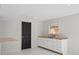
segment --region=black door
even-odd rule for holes
[[[22,22],[22,49],[32,48],[31,47],[31,23],[29,22]]]

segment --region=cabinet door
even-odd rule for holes
[[[49,39],[48,42],[48,48],[52,50],[55,50],[61,52],[62,45],[61,44],[61,40],[51,39]]]
[[[44,47],[48,47],[48,40],[45,38],[39,38],[39,42],[38,45]]]

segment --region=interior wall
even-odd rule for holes
[[[59,18],[46,21],[43,22],[44,26],[43,24],[43,30],[46,35],[48,31],[49,30],[47,30],[49,25],[50,25],[56,22],[59,23],[60,28],[62,33],[68,37],[68,54],[79,54],[79,45],[78,47],[79,43],[79,25],[78,27],[79,23],[79,14],[74,14],[76,15],[72,15]]]
[[[21,50],[21,44],[20,44],[21,40],[20,41],[21,37],[20,37],[20,32],[18,30],[20,30],[20,24],[17,18],[8,18],[7,17],[2,19],[2,21],[0,22],[0,24],[2,27],[0,27],[2,29],[2,31],[0,30],[0,32],[3,32],[1,33],[0,37],[10,37],[16,39],[17,43],[16,42],[12,44],[13,45],[12,47],[8,47],[8,46],[6,46],[6,49],[9,49],[8,52],[20,51]],[[13,47],[14,47],[14,48]],[[13,49],[12,48],[13,48]],[[12,50],[12,51],[11,50]]]
[[[3,31],[4,33],[4,28],[5,24],[4,23],[4,19],[3,21],[0,17],[0,37],[4,36]]]
[[[15,43],[14,46],[15,46],[15,49],[14,49],[15,51],[20,51],[21,50],[21,40],[23,40],[21,38],[22,38],[21,35],[23,33],[21,31],[22,31],[22,26],[21,26],[21,23],[22,21],[25,21],[25,22],[31,22],[32,23],[32,30],[31,31],[33,32],[31,34],[32,34],[32,39],[31,39],[32,42],[31,42],[32,43],[32,48],[37,47],[37,40],[39,35],[41,35],[42,28],[41,27],[42,27],[42,23],[41,22],[35,21],[33,19],[20,18],[20,17],[5,18],[3,22],[0,22],[0,32],[2,32],[1,35],[3,35],[3,37],[11,37],[16,39],[18,44]],[[4,25],[4,26],[1,26],[1,25]],[[10,49],[11,47],[9,48]],[[6,20],[6,19],[8,19]],[[5,24],[5,25],[4,24]],[[3,29],[4,29],[4,30]],[[3,31],[2,31],[3,30]],[[1,36],[2,37],[2,36]]]
[[[0,18],[0,36],[2,36],[2,20]]]

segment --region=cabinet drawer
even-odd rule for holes
[[[52,40],[48,40],[48,48],[52,50],[56,50],[61,51],[62,45],[61,46],[61,41],[57,41],[56,39],[50,39]]]

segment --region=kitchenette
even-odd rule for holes
[[[38,40],[39,44],[38,42],[38,47],[43,48],[43,49],[51,51],[56,53],[60,55],[66,55],[67,53],[67,45],[68,39],[65,35],[61,34],[60,29],[58,24],[57,24],[50,26],[48,34],[44,35],[46,34],[38,36]]]

